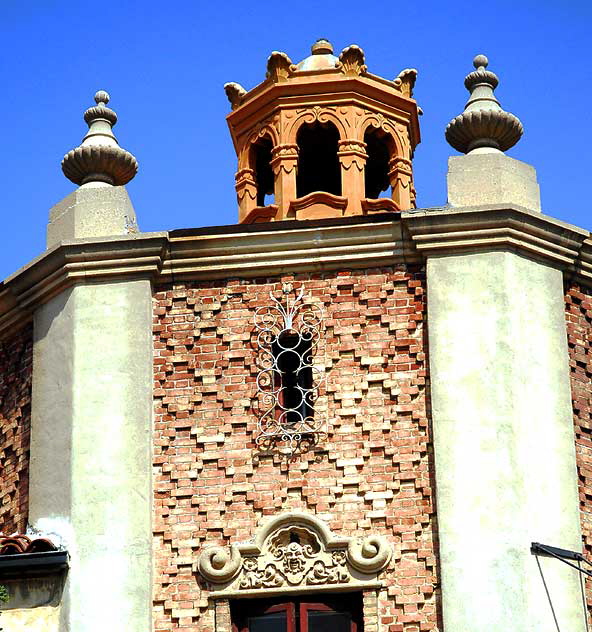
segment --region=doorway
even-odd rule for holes
[[[237,600],[231,603],[231,612],[233,624],[232,632],[363,632],[361,592],[340,595],[314,596],[312,595],[272,600],[248,599]]]

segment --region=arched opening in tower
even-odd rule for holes
[[[251,160],[255,173],[255,178],[257,185],[257,206],[265,206],[274,202],[274,176],[271,164],[273,144],[271,139],[266,135],[258,140],[252,145],[251,152]]]
[[[339,132],[333,123],[321,123],[317,122],[312,124],[303,124],[297,133],[297,142],[299,150],[297,181],[297,194],[299,198],[313,192],[320,191],[326,192],[336,195],[341,195],[341,176],[339,160],[337,155],[339,138]]]
[[[393,156],[394,144],[391,137],[383,131],[373,127],[369,127],[364,134],[364,139],[368,156],[365,169],[365,198],[374,199],[381,197],[381,193],[388,190],[390,186],[389,173],[389,160]]]

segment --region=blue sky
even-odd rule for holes
[[[4,228],[0,258],[0,280],[43,251],[48,210],[75,188],[60,172],[61,156],[80,143],[86,129],[82,116],[97,89],[107,89],[120,119],[115,131],[121,145],[137,156],[141,170],[128,186],[142,231],[236,223],[237,209],[234,187],[235,157],[225,120],[229,107],[222,85],[233,80],[249,89],[264,79],[267,56],[273,50],[285,51],[295,63],[306,56],[315,38],[328,37],[337,52],[354,42],[364,48],[369,71],[393,79],[403,67],[416,67],[419,72],[415,95],[425,114],[421,119],[422,143],[417,147],[414,168],[419,207],[437,206],[446,203],[445,176],[448,156],[455,154],[442,135],[448,121],[462,111],[467,95],[462,82],[476,53],[485,53],[501,81],[496,94],[505,108],[520,117],[526,130],[522,141],[508,153],[537,167],[544,213],[590,229],[590,150],[592,143],[591,1],[505,1],[471,2],[303,0],[294,3],[257,1],[228,2],[78,1],[0,0],[0,79],[2,83],[0,174],[0,211]]]

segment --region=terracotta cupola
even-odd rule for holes
[[[393,82],[367,72],[363,50],[355,45],[346,47],[337,58],[328,40],[318,40],[312,47],[312,55],[295,65],[284,52],[273,52],[268,59],[266,80],[248,92],[235,82],[224,85],[233,110],[227,118],[238,159],[236,184],[240,223],[293,219],[311,219],[404,210],[415,206],[411,159],[415,147],[419,142],[418,106],[411,96],[417,73],[414,69],[403,70]],[[390,188],[390,198],[380,196]]]

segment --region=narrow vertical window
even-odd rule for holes
[[[296,331],[283,331],[272,344],[275,368],[274,377],[279,394],[276,414],[282,423],[294,428],[299,422],[312,417],[313,411],[311,398],[312,390],[311,338],[303,337]]]
[[[259,433],[257,441],[261,446],[274,447],[278,444],[286,446],[293,454],[304,442],[308,445],[315,442],[324,424],[323,417],[314,409],[319,393],[319,389],[323,376],[318,355],[320,329],[322,322],[322,312],[318,304],[305,301],[303,289],[295,292],[291,284],[283,284],[280,299],[271,292],[269,305],[259,308],[255,317],[255,323],[258,330],[258,360],[259,372],[257,380],[258,391]]]

